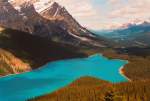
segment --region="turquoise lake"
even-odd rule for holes
[[[81,58],[73,59],[63,60],[52,62],[49,63],[36,70],[33,71],[20,74],[12,75],[0,78],[0,101],[24,101],[31,98],[49,93],[51,93],[59,89],[68,85],[74,81],[81,77],[88,76],[95,77],[99,79],[105,80],[113,83],[124,82],[128,81],[126,78],[119,73],[119,69],[123,66],[128,63],[128,62],[124,60],[114,59],[110,60],[100,54],[96,54],[91,56],[87,58]]]

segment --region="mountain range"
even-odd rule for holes
[[[86,46],[88,45],[96,47],[106,47],[107,42],[105,39],[105,38],[98,37],[94,34],[85,28],[80,25],[69,13],[64,7],[60,6],[57,2],[49,1],[49,5],[48,3],[45,9],[45,5],[43,9],[41,7],[40,11],[36,6],[38,2],[39,4],[41,3],[36,0],[32,0],[30,1],[26,0],[21,2],[19,2],[17,0],[9,2],[4,0],[0,2],[0,15],[3,15],[1,16],[0,17],[0,26],[7,28],[9,28],[25,32],[42,37],[55,41],[62,43],[71,44],[77,46],[85,45]]]
[[[101,35],[111,40],[116,42],[116,43],[120,44],[120,47],[143,47],[141,48],[145,47],[149,47],[150,45],[150,22],[144,21],[143,23],[137,24],[130,24],[126,25],[126,27],[119,28],[114,30],[96,31],[94,32],[97,33],[99,35]]]
[[[150,39],[150,23],[146,21],[142,23],[138,24],[128,24],[124,27],[113,30],[97,31],[90,31],[79,24],[69,12],[64,7],[60,5],[56,2],[50,0],[46,3],[38,0],[13,0],[9,1],[5,0],[0,0],[0,27],[7,29],[0,33],[0,45],[2,49],[7,49],[8,52],[13,52],[14,56],[18,57],[22,60],[27,60],[33,62],[27,64],[30,65],[30,70],[41,66],[48,62],[61,59],[82,56],[87,56],[79,52],[83,49],[93,49],[93,51],[87,51],[91,53],[98,48],[98,52],[104,48],[112,48],[119,49],[119,53],[122,48],[121,52],[127,51],[127,48],[137,47],[141,48],[148,48],[150,44],[149,37]],[[74,53],[74,49],[80,50]],[[138,50],[134,48],[133,53]],[[143,54],[143,49],[139,51]],[[149,53],[146,49],[145,53]],[[23,53],[19,53],[20,50]],[[39,63],[38,65],[35,63]]]
[[[58,60],[63,59],[82,57],[84,57],[88,55],[80,51],[81,49],[86,47],[89,48],[102,48],[107,47],[108,42],[106,38],[100,37],[80,25],[65,8],[57,3],[50,0],[46,3],[38,0],[8,0],[10,1],[5,0],[1,0],[0,3],[0,65],[1,63],[0,71],[0,75],[2,76],[10,74],[14,74],[33,70],[49,62]],[[77,49],[79,51],[73,51]]]

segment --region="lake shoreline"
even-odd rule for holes
[[[123,66],[119,69],[119,73],[124,77],[130,82],[133,81],[125,75],[124,70],[124,66]]]
[[[0,90],[6,90],[6,95],[4,96],[0,94],[0,98],[8,100],[12,99],[16,101],[25,100],[29,98],[36,97],[50,93],[54,92],[69,85],[70,84],[81,77],[87,77],[85,76],[95,77],[101,80],[104,80],[111,83],[115,83],[115,84],[130,80],[126,78],[123,74],[121,66],[123,66],[129,62],[123,60],[117,59],[109,59],[106,57],[102,56],[102,54],[96,54],[85,58],[68,59],[51,62],[50,62],[39,68],[28,72],[24,72],[20,74],[12,74],[5,76],[2,78],[0,78],[1,85]],[[11,88],[11,84],[16,84],[12,90]],[[22,94],[23,95],[18,95],[18,92]],[[111,67],[108,72],[108,67]],[[71,74],[72,71],[76,71],[72,73]],[[15,89],[18,91],[13,91]],[[14,93],[9,93],[12,92]]]
[[[119,73],[124,77],[130,82],[133,81],[125,75],[124,70],[124,66],[123,66],[119,68]],[[31,71],[26,71],[19,73],[11,74],[5,75],[3,76],[4,75],[1,76],[0,74],[0,78],[4,78],[10,76],[18,75],[19,74],[23,74],[28,72],[32,72],[36,70],[29,70]],[[37,70],[42,69],[44,65],[36,69]],[[91,55],[86,58],[94,57],[93,56],[95,55]],[[104,56],[102,57],[106,57],[104,55],[100,53],[99,55]],[[46,63],[45,65],[49,64],[50,63]],[[111,60],[111,59],[106,58],[106,59]],[[70,59],[66,59],[64,60],[68,60]],[[113,60],[117,60],[119,59],[115,59]],[[57,60],[60,61],[62,60]],[[78,59],[77,57],[76,59]],[[55,62],[54,60],[53,62]],[[128,62],[128,61],[127,60],[127,62]],[[52,62],[51,61],[51,63],[52,63]]]

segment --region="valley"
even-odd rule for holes
[[[129,52],[124,52],[124,50],[109,48],[102,49],[100,48],[90,49],[92,48],[79,48],[80,54],[70,57],[70,55],[67,57],[60,57],[60,52],[57,53],[59,57],[57,58],[52,58],[55,60],[48,60],[45,58],[47,61],[40,61],[41,59],[34,59],[29,56],[33,56],[32,55],[38,57],[42,52],[42,56],[46,56],[48,55],[43,55],[43,51],[36,54],[33,54],[33,52],[29,51],[28,47],[32,48],[34,44],[30,46],[31,43],[37,43],[37,41],[30,41],[30,44],[25,45],[24,42],[25,37],[21,38],[21,34],[20,33],[26,34],[25,33],[8,29],[2,32],[6,34],[5,36],[9,36],[10,33],[15,33],[12,35],[16,37],[14,37],[6,41],[7,40],[3,41],[3,43],[1,39],[1,44],[3,47],[3,49],[8,51],[12,53],[26,63],[30,64],[31,67],[35,66],[35,68],[39,67],[46,63],[50,61],[53,61],[61,59],[80,57],[84,57],[95,54],[96,53],[100,53],[107,57],[111,59],[115,58],[119,59],[128,60],[129,62],[128,64],[124,66],[123,72],[126,76],[132,80],[132,82],[125,83],[115,84],[115,88],[111,83],[107,83],[105,84],[110,86],[110,89],[109,87],[104,90],[105,92],[100,95],[99,96],[99,92],[102,92],[103,89],[99,88],[100,85],[101,87],[101,82],[96,85],[96,82],[99,82],[99,80],[89,77],[84,78],[79,81],[79,85],[81,81],[82,82],[82,86],[78,86],[78,84],[74,83],[69,86],[57,91],[56,95],[55,92],[49,95],[46,95],[41,97],[35,98],[35,101],[44,101],[48,99],[59,99],[63,99],[60,97],[63,97],[65,101],[71,97],[70,92],[74,91],[80,91],[78,92],[74,92],[70,100],[75,99],[73,96],[80,96],[75,100],[82,99],[87,99],[86,101],[89,99],[88,94],[92,95],[92,97],[92,98],[97,99],[104,99],[105,94],[110,93],[115,96],[119,96],[119,101],[123,101],[122,98],[126,101],[133,101],[132,99],[136,98],[140,101],[146,101],[148,100],[145,100],[149,98],[148,94],[148,90],[144,91],[144,89],[148,89],[150,75],[149,70],[150,65],[149,63],[150,59],[148,53],[149,51],[145,52],[145,49],[140,48],[140,50],[136,55],[136,52],[130,50]],[[89,87],[86,82],[93,82],[93,87]],[[20,53],[21,51],[20,50],[27,52],[30,54],[30,55],[26,55],[27,53],[24,55]],[[17,35],[18,32],[20,36],[18,38],[16,43],[15,42],[14,38],[15,39],[17,38],[18,34]],[[86,94],[88,96],[82,97],[87,91],[91,91]],[[69,50],[77,49],[70,46]],[[26,48],[21,47],[22,45],[27,47],[28,51],[26,49]],[[41,46],[39,48],[35,48],[37,49],[41,48],[43,45],[37,44]],[[43,48],[45,52],[45,50],[48,46],[45,46],[46,48]],[[94,93],[94,96],[92,93],[92,91],[98,93]],[[140,92],[139,91],[138,93],[139,88],[141,88]],[[143,53],[147,53],[146,55],[142,54]],[[27,36],[31,36],[28,33]],[[17,49],[19,49],[19,52],[17,52]],[[120,91],[124,92],[126,93],[121,93]],[[53,49],[55,48],[49,48],[51,49],[49,50]],[[102,88],[105,86],[103,84]],[[133,87],[135,89],[130,89]],[[138,92],[135,96],[136,93],[133,92]],[[12,42],[7,42],[7,41],[11,41]],[[42,60],[44,60],[44,58],[42,58]],[[62,46],[65,47],[66,45]],[[145,92],[143,93],[139,93],[142,92]],[[56,46],[56,45],[57,44],[53,45]],[[67,48],[68,51],[68,45]],[[67,50],[67,54],[68,54],[68,52]],[[65,52],[61,53],[64,54],[64,53]],[[65,93],[62,92],[65,91]],[[38,41],[39,43],[39,38]],[[14,42],[14,47],[13,45]],[[60,48],[63,49],[65,48]],[[32,61],[30,62],[27,61]],[[9,73],[5,74],[6,75]],[[84,89],[83,91],[81,90]],[[104,100],[99,100],[102,101]],[[19,43],[19,44],[15,44]]]
[[[112,30],[96,31],[92,31],[96,33],[95,34],[102,36],[109,39],[110,40],[115,41],[118,46],[121,47],[130,48],[134,47],[141,48],[149,47],[150,46],[149,42],[150,44],[149,40],[150,36],[150,22],[146,21],[143,22],[139,24],[130,24],[124,28],[120,28]]]
[[[76,19],[65,7],[52,0],[43,1],[39,0],[22,0],[21,2],[18,0],[1,0],[0,3],[0,101],[26,101],[24,100],[33,101],[149,101],[150,97],[150,40],[150,21],[148,20],[133,23],[133,22],[125,24],[117,29],[103,30],[91,30],[81,24]]]
[[[149,56],[144,57],[142,56],[130,55],[130,56],[126,54],[116,54],[118,53],[113,50],[109,49],[106,51],[99,51],[102,53],[106,56],[110,58],[115,58],[126,59],[130,62],[128,64],[124,66],[123,70],[123,74],[127,76],[131,81],[132,82],[127,82],[123,83],[113,84],[106,81],[101,81],[97,79],[89,77],[85,77],[81,78],[74,82],[70,85],[59,90],[53,93],[39,97],[35,98],[32,98],[28,101],[45,101],[50,100],[55,101],[59,100],[64,101],[76,101],[80,100],[85,101],[92,101],[90,100],[97,101],[142,101],[148,101],[148,99],[150,99],[149,93],[150,87],[149,89],[150,79],[150,74],[149,69],[150,71],[150,67],[149,60],[150,62]]]

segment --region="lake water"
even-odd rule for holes
[[[53,62],[51,62],[45,65],[39,69],[33,71],[15,75],[12,75],[0,78],[0,101],[24,101],[31,98],[45,94],[54,92],[55,91],[70,84],[71,83],[81,77],[88,76],[94,77],[111,82],[115,83],[122,82],[126,82],[127,80],[126,78],[119,73],[119,69],[126,64],[127,64],[127,61],[116,59],[110,60],[103,56],[99,54],[97,54],[86,58],[72,59]]]

